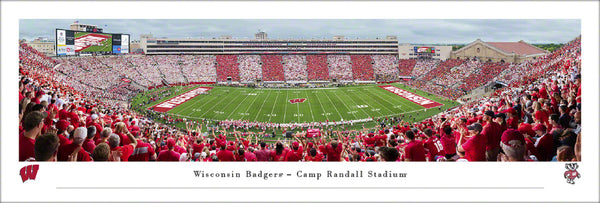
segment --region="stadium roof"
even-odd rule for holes
[[[548,52],[544,50],[524,42],[525,41],[521,41],[517,42],[484,42],[505,52],[510,53],[514,52],[515,53],[519,55],[530,55],[547,53]]]

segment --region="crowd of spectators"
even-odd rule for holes
[[[374,80],[373,60],[370,56],[366,55],[351,55],[352,67],[352,71],[353,77],[355,80],[366,81],[370,81]]]
[[[416,59],[399,59],[398,62],[399,76],[411,76],[411,74],[416,65],[417,61]]]
[[[376,80],[379,81],[397,81],[398,79],[399,74],[398,63],[398,59],[396,56],[390,55],[373,55],[372,58],[374,62],[373,67],[375,75]]]
[[[157,69],[161,72],[165,79],[169,84],[180,84],[187,83],[181,70],[181,66],[183,63],[182,57],[178,56],[156,55],[149,56],[149,58],[156,62]]]
[[[131,57],[132,61],[131,61],[134,66],[139,73],[150,82],[152,86],[157,86],[163,84],[163,82],[162,82],[164,78],[160,72],[157,67],[159,65],[153,60],[147,59],[148,55],[143,57]]]
[[[283,58],[284,65],[283,65],[285,76],[285,80],[288,81],[307,81],[307,63],[306,56],[300,55],[284,55]]]
[[[182,62],[181,66],[183,74],[187,78],[189,82],[215,82],[217,75],[215,65],[215,61],[216,59],[214,55],[182,55]]]
[[[217,55],[216,57],[217,67],[216,65],[217,78],[217,82],[226,82],[228,77],[231,77],[232,81],[240,81],[238,64],[237,55]]]
[[[416,61],[416,62],[413,69],[412,68],[411,76],[420,77],[418,76],[423,76],[430,71],[436,68],[439,62],[438,60],[424,59],[420,59]]]
[[[453,68],[460,65],[465,62],[464,60],[454,59],[449,59],[447,60],[439,63],[436,68],[430,71],[421,78],[422,80],[426,81],[430,81],[435,78],[439,78],[444,76],[448,74]]]
[[[479,97],[420,122],[407,122],[403,115],[377,120],[380,125],[359,130],[333,131],[320,124],[298,124],[290,139],[268,140],[258,134],[239,131],[235,128],[250,127],[257,123],[225,120],[219,123],[220,129],[213,127],[203,130],[209,125],[203,121],[189,121],[163,113],[151,112],[142,115],[120,106],[82,94],[80,88],[86,89],[90,86],[71,86],[61,73],[51,73],[59,76],[40,74],[53,67],[56,62],[42,54],[30,51],[28,47],[22,44],[19,54],[19,161],[234,161],[447,161],[581,161],[581,43],[579,37],[549,55],[526,63],[526,72],[518,68],[512,73],[512,82],[508,87],[496,90],[491,96]],[[479,77],[498,77],[499,69],[508,68],[507,64],[487,63],[475,74]],[[305,128],[322,128],[318,135],[307,134]],[[281,128],[281,124],[263,123],[257,127]],[[173,123],[185,123],[186,129],[175,129]],[[164,121],[169,124],[160,124],[156,120]]]
[[[307,66],[308,80],[311,81],[328,81],[330,77],[329,78],[329,73],[327,57],[326,55],[308,55],[306,56]]]
[[[475,71],[467,77],[462,80],[463,84],[458,87],[458,88],[463,90],[468,91],[486,84],[496,77],[501,72],[509,67],[509,63],[495,62],[487,62],[482,65],[480,69]]]
[[[263,77],[262,73],[263,71],[261,67],[261,57],[258,55],[241,55],[237,57],[239,58],[238,59],[240,78],[240,82],[246,82],[244,83],[254,82],[258,79],[262,79]]]
[[[471,73],[478,69],[481,64],[479,61],[466,61],[455,67],[450,69],[450,71],[431,80],[432,83],[442,85],[447,87],[451,87],[468,77],[469,77]]]
[[[261,55],[260,57],[262,64],[262,72],[263,80],[266,81],[285,81],[285,79],[282,61],[282,56],[280,55]]]
[[[349,55],[329,55],[327,58],[328,65],[329,69],[329,74],[330,78],[336,79],[339,81],[349,81],[353,80],[351,59]]]

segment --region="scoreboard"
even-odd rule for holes
[[[422,47],[414,46],[414,52],[417,53],[435,53],[435,47]]]
[[[56,56],[69,56],[78,55],[82,53],[100,53],[109,54],[111,53],[116,54],[129,53],[130,34],[114,34],[108,33],[86,32],[60,29],[56,29]]]

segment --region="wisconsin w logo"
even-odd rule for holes
[[[20,169],[20,175],[22,179],[23,182],[30,179],[33,180],[35,180],[37,173],[39,169],[39,165],[35,164],[37,165],[29,165],[24,167]]]

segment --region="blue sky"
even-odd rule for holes
[[[126,33],[131,34],[133,40],[138,40],[140,34],[152,34],[157,38],[161,37],[174,38],[200,38],[209,39],[223,35],[230,35],[238,39],[253,39],[255,34],[259,29],[268,33],[269,39],[332,39],[334,35],[343,35],[350,39],[368,39],[383,38],[388,35],[396,35],[400,43],[429,44],[462,44],[469,43],[477,39],[489,42],[515,42],[521,40],[530,43],[565,43],[580,35],[581,31],[581,21],[577,19],[486,19],[448,20],[426,19],[334,19],[301,19],[297,20],[291,19],[280,20],[276,19],[184,19],[66,19],[20,19],[19,24],[19,38],[30,40],[40,37],[54,39],[54,28],[68,29],[70,24],[77,20],[81,23],[98,25],[103,28],[105,33]]]

